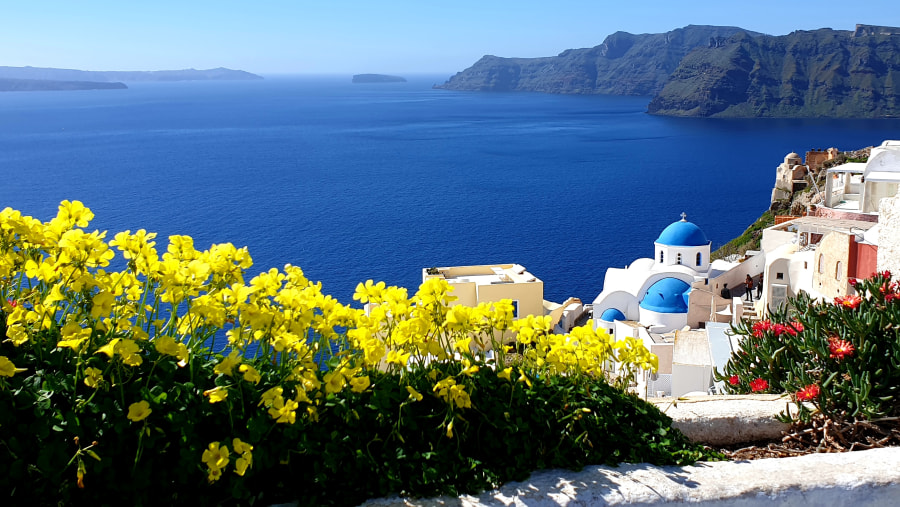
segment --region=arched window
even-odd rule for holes
[[[839,281],[842,277],[842,262],[838,261],[836,265],[835,272],[835,279]]]
[[[824,272],[824,254],[820,254],[818,264],[818,272],[821,274],[825,273]]]
[[[680,265],[682,264],[682,255],[683,254],[679,253],[677,255],[677,264]]]
[[[696,266],[701,266],[702,262],[702,255],[699,251],[696,255]]]
[[[661,248],[659,254],[659,262],[662,263],[664,262],[664,252]]]

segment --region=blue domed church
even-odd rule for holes
[[[595,326],[614,332],[614,321],[635,321],[653,333],[664,333],[683,328],[688,323],[689,297],[695,282],[709,280],[711,243],[703,231],[696,225],[686,220],[686,215],[682,212],[682,219],[671,224],[664,229],[654,243],[654,258],[640,258],[624,269],[611,268],[606,271],[603,290],[593,302]]]

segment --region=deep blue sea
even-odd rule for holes
[[[349,303],[356,284],[369,278],[414,289],[421,282],[421,267],[494,263],[520,263],[545,282],[545,298],[559,302],[571,295],[590,302],[602,289],[604,271],[653,254],[653,240],[684,211],[717,246],[738,235],[767,208],[776,168],[787,152],[821,148],[856,149],[900,137],[900,120],[723,120],[656,117],[644,114],[649,98],[450,92],[430,88],[448,76],[419,76],[406,83],[351,85],[349,76],[313,77],[271,77],[261,82],[130,83],[129,90],[13,93],[0,93],[0,208],[8,206],[47,221],[62,199],[81,200],[96,213],[92,228],[114,232],[143,228],[159,233],[158,250],[164,251],[168,234],[191,234],[198,248],[225,241],[249,248],[255,262],[250,275],[291,262],[338,299]]]

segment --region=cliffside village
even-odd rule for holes
[[[760,249],[724,259],[711,260],[711,243],[701,228],[684,215],[663,230],[653,245],[654,258],[638,258],[625,268],[608,268],[602,290],[590,304],[572,297],[560,305],[543,300],[543,281],[518,264],[423,268],[423,279],[441,277],[454,285],[457,304],[474,305],[486,301],[513,300],[518,318],[528,315],[551,315],[555,332],[563,333],[588,321],[615,337],[637,337],[660,359],[657,373],[643,372],[633,390],[644,397],[680,396],[723,392],[723,384],[714,380],[713,369],[722,367],[737,348],[740,337],[732,334],[730,326],[744,319],[765,319],[771,310],[787,305],[790,298],[803,292],[825,301],[855,293],[850,280],[885,270],[900,274],[900,140],[886,140],[879,146],[845,154],[834,148],[806,152],[805,161],[796,153],[790,153],[776,169],[776,179],[772,195],[772,209],[790,209],[788,213],[776,216],[775,225],[763,230]],[[748,279],[753,287],[748,295]]]

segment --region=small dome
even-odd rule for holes
[[[687,313],[688,309],[686,295],[691,289],[690,285],[683,281],[675,278],[663,278],[649,287],[643,299],[640,304],[640,308],[661,313]]]
[[[656,241],[656,243],[669,246],[704,246],[710,243],[708,238],[699,227],[683,218],[681,221],[673,223],[664,229]]]
[[[800,155],[794,152],[792,152],[785,156],[785,160],[786,162],[790,160],[797,159],[799,160],[801,158]]]
[[[619,321],[623,321],[627,320],[624,314],[619,310],[615,308],[609,308],[601,314],[600,320],[607,322]]]

